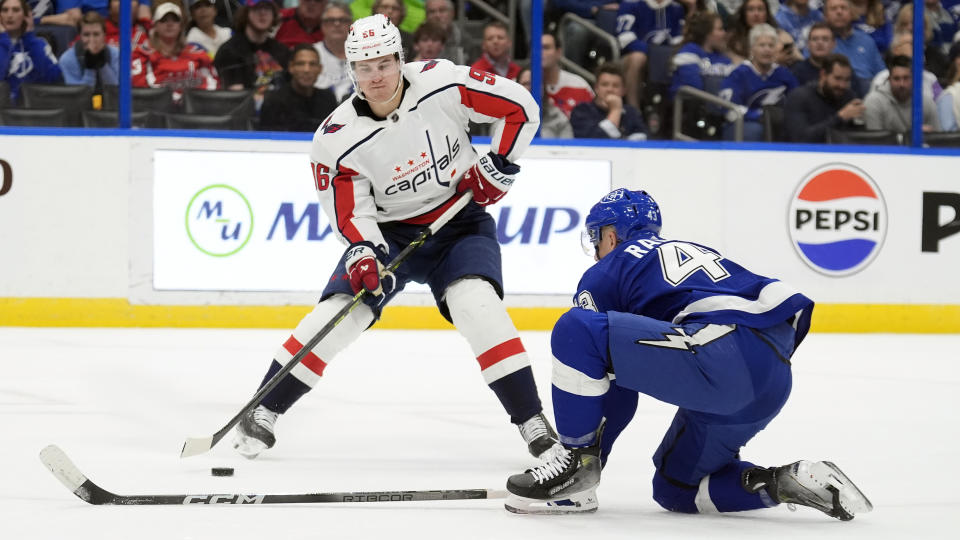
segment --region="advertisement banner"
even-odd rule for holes
[[[219,291],[321,291],[344,250],[319,204],[311,177],[307,155],[300,153],[158,150],[154,152],[153,202],[153,285],[156,290]],[[520,159],[521,171],[517,182],[503,201],[487,209],[495,219],[502,250],[505,292],[516,294],[571,294],[583,271],[594,261],[580,249],[580,232],[589,207],[611,189],[611,162],[603,159]],[[424,286],[410,286],[406,290],[425,291]]]

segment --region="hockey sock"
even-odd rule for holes
[[[335,355],[357,338],[373,322],[373,314],[368,306],[361,304],[343,320],[286,375],[279,385],[267,394],[261,403],[274,412],[284,413],[301,397],[309,391],[319,380],[325,368]],[[351,299],[344,295],[334,295],[320,302],[298,325],[293,333],[276,353],[269,369],[260,385],[261,387],[302,349],[304,344],[314,337]]]
[[[653,481],[654,499],[664,508],[671,511],[689,513],[702,513],[735,512],[776,506],[776,502],[771,499],[764,489],[756,493],[749,493],[741,485],[741,472],[755,466],[748,462],[736,461],[729,464],[718,471],[703,478],[697,486],[688,486],[669,480],[657,470]]]
[[[528,356],[516,330],[501,300],[491,284],[482,278],[464,278],[450,285],[446,290],[444,298],[453,323],[468,342],[477,358],[484,380],[498,398],[514,424],[522,423],[542,410]]]
[[[555,325],[551,337],[551,346],[554,357],[552,377],[552,390],[556,427],[562,443],[569,446],[589,446],[595,442],[595,433],[603,418],[605,398],[611,386],[607,373],[606,343],[608,334],[605,317],[595,312],[581,309],[573,309],[564,314]],[[613,438],[623,429],[621,425],[614,433]]]

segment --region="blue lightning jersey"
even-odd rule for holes
[[[787,68],[774,64],[772,71],[761,75],[749,60],[744,62],[734,70],[730,74],[723,82],[720,97],[745,107],[745,120],[756,121],[760,119],[764,105],[773,105],[782,104],[787,93],[791,91],[798,86],[796,78]]]
[[[686,10],[681,4],[668,0],[660,3],[656,0],[627,0],[620,3],[617,18],[617,38],[623,53],[634,52],[640,52],[647,53],[649,44],[658,45],[668,45],[677,43],[682,37],[683,26]]]
[[[807,334],[813,304],[811,300],[781,281],[754,274],[709,248],[693,243],[665,239],[649,235],[623,243],[585,272],[579,284],[574,303],[580,307],[600,312],[613,311],[641,315],[674,324],[691,323],[736,324],[758,329],[767,328],[789,320],[796,330],[795,347]]]

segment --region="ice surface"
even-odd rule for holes
[[[573,516],[516,516],[502,510],[502,501],[201,507],[92,507],[72,495],[39,463],[38,452],[49,443],[59,444],[93,482],[120,494],[205,493],[273,493],[420,489],[503,488],[506,477],[533,464],[517,432],[483,383],[469,349],[458,333],[441,331],[370,331],[330,365],[318,387],[278,422],[278,447],[251,462],[235,454],[226,438],[208,454],[181,460],[178,455],[186,436],[207,436],[220,428],[253,394],[273,353],[289,332],[270,330],[64,329],[0,328],[0,464],[0,539],[315,539],[382,538],[402,539],[493,538],[499,539],[730,538],[868,538],[872,539],[955,538],[960,524],[960,451],[960,375],[960,335],[811,335],[794,358],[794,393],[780,416],[743,450],[744,458],[763,465],[779,465],[799,459],[833,460],[860,486],[876,506],[874,511],[845,524],[803,507],[793,514],[784,507],[738,514],[689,516],[663,512],[651,498],[652,455],[673,414],[673,408],[642,397],[637,416],[618,441],[599,490],[600,509],[596,514]],[[532,332],[521,335],[532,357],[541,394],[549,408],[549,334]],[[211,477],[210,467],[235,467],[234,477]]]

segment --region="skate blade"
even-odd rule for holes
[[[595,493],[581,493],[568,498],[551,500],[532,499],[512,494],[508,495],[504,505],[505,509],[516,514],[543,515],[553,515],[583,513],[592,513],[598,509],[598,503]]]
[[[267,447],[263,442],[253,438],[244,436],[241,434],[237,433],[233,441],[233,448],[241,455],[246,458],[251,460],[256,458],[260,453],[267,449]]]
[[[827,461],[821,461],[811,465],[810,472],[823,482],[835,488],[839,495],[839,504],[852,516],[872,511],[873,505],[863,493],[834,463]]]

